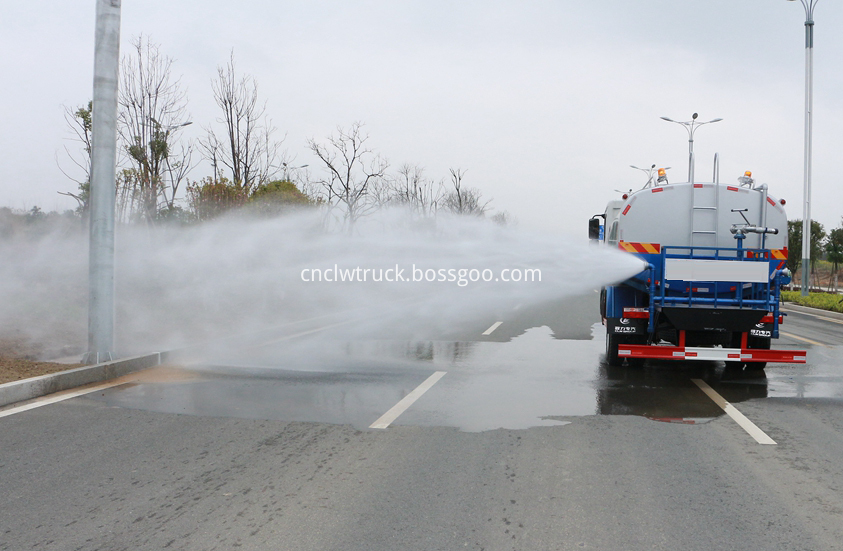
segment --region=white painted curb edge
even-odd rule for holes
[[[101,382],[154,366],[160,365],[162,360],[162,353],[152,353],[68,370],[36,377],[0,384],[0,407],[35,398],[88,384]]]

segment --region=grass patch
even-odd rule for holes
[[[843,304],[841,295],[826,293],[811,293],[806,297],[801,296],[801,291],[782,291],[781,295],[783,302],[791,302],[795,304],[821,309],[843,313]]]

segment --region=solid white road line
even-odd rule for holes
[[[814,345],[822,347],[830,347],[827,345],[819,342],[803,337],[798,336],[784,331],[780,331],[780,334],[790,338],[798,340]]]
[[[496,322],[484,332],[483,331],[482,335],[487,336],[494,332],[498,327],[502,325],[503,321],[500,321]]]
[[[36,399],[25,404],[0,411],[0,418],[9,416],[26,411],[52,404],[87,394],[125,384],[128,382],[125,378],[120,378],[119,380],[81,388],[52,394],[45,397]]]
[[[843,320],[828,317],[812,313],[786,308],[781,308],[787,312],[809,316],[820,319],[826,321],[839,324],[843,324]]]
[[[370,426],[370,428],[377,429],[386,429],[393,422],[441,378],[447,373],[443,371],[437,371],[401,400],[394,406]]]
[[[776,442],[772,439],[739,411],[714,390],[705,382],[699,379],[692,379],[692,381],[722,409],[730,417],[737,423],[760,444],[776,445]]]

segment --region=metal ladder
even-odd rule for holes
[[[716,247],[718,231],[719,171],[719,157],[715,153],[713,184],[700,184],[691,182],[692,188],[691,225],[690,246]]]

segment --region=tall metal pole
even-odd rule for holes
[[[84,359],[85,364],[93,364],[113,359],[114,329],[114,241],[116,148],[117,134],[116,130],[121,0],[97,0],[96,11],[95,52],[92,115],[92,165],[90,195],[89,301],[88,351]]]
[[[813,10],[818,0],[801,0],[806,13],[805,30],[806,65],[805,74],[805,126],[804,149],[804,194],[802,238],[801,295],[808,296],[810,287],[811,227],[810,205],[811,201],[812,151],[812,124],[813,34],[814,27]]]
[[[691,138],[689,140],[689,172],[688,181],[693,184],[694,182],[694,178],[695,160],[693,150],[693,134],[691,134]]]
[[[688,180],[690,183],[694,183],[695,170],[695,161],[693,148],[695,131],[701,126],[707,124],[719,122],[723,120],[722,118],[718,118],[704,122],[697,122],[698,113],[693,113],[691,121],[680,122],[666,117],[659,117],[663,120],[679,124],[685,128],[688,133],[689,139],[689,157]]]

